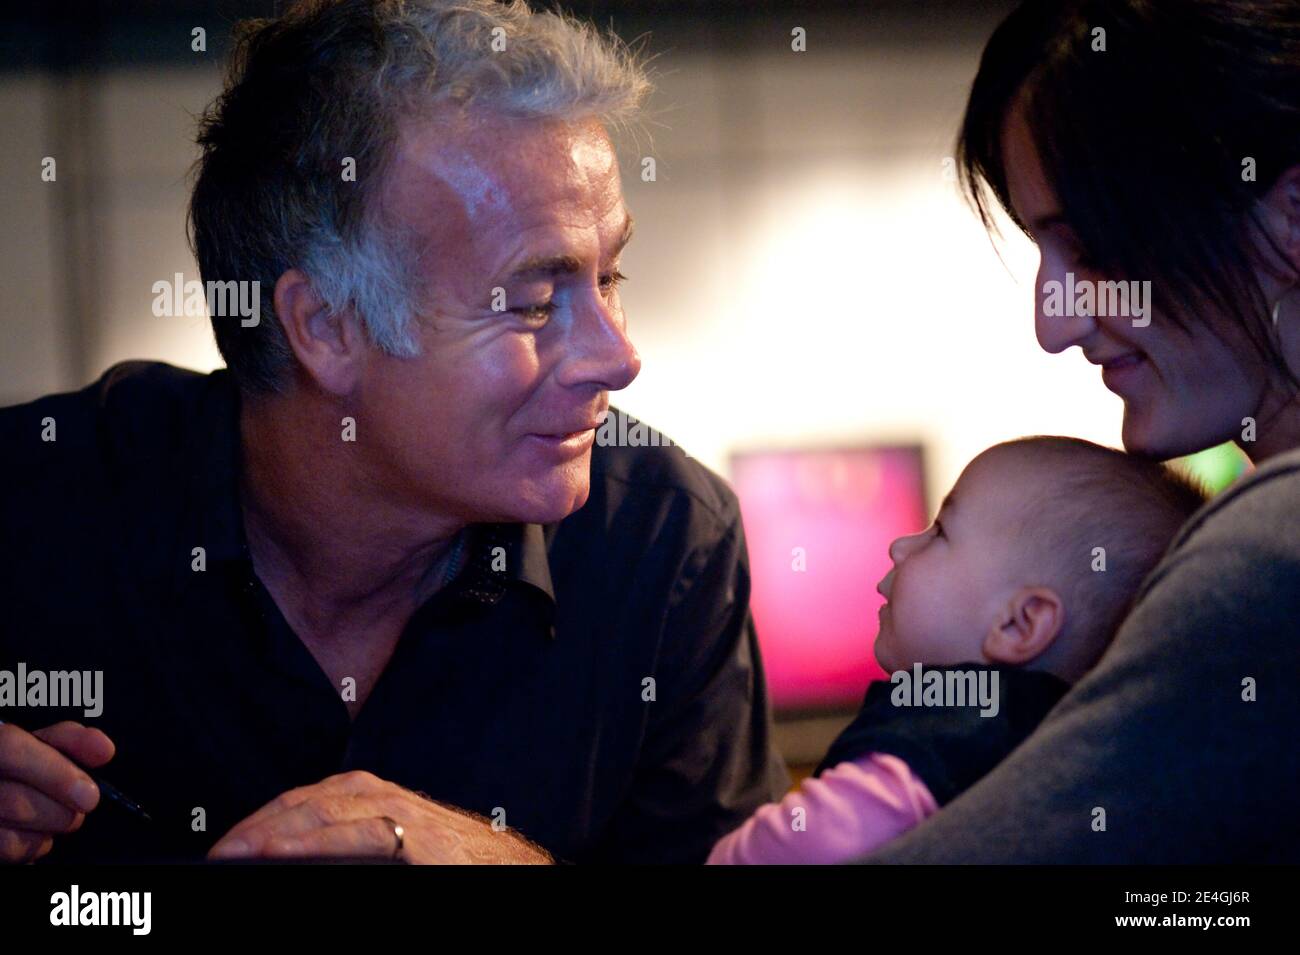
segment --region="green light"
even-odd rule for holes
[[[1173,465],[1185,471],[1201,481],[1212,493],[1217,494],[1235,482],[1249,468],[1249,461],[1241,450],[1232,442],[1228,442],[1173,461]]]

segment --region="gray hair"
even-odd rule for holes
[[[427,297],[416,272],[417,246],[386,217],[377,198],[392,161],[401,122],[441,105],[472,106],[512,117],[575,121],[594,117],[613,130],[631,125],[652,85],[643,62],[625,43],[561,12],[535,12],[522,0],[303,0],[277,19],[245,21],[237,26],[225,91],[203,114],[197,140],[202,149],[189,211],[190,240],[204,281],[259,280],[262,322],[249,329],[214,314],[212,320],[218,347],[241,387],[250,392],[277,392],[286,386],[294,358],[272,305],[275,282],[289,267],[302,269],[331,312],[356,311],[373,345],[390,354],[409,357],[419,353],[414,323]],[[343,159],[355,160],[356,183],[342,180]]]

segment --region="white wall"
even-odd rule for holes
[[[0,82],[0,115],[5,133],[0,138],[0,311],[0,404],[27,399],[48,389],[70,385],[71,358],[55,280],[55,183],[41,183],[42,159],[49,154],[45,112],[51,84],[41,75],[14,75]]]
[[[1003,247],[1007,267],[943,173],[977,58],[977,48],[794,54],[777,44],[769,56],[668,55],[661,58],[653,142],[625,150],[625,189],[639,229],[625,259],[625,303],[645,370],[616,403],[658,427],[719,471],[734,448],[922,439],[930,454],[932,499],[939,499],[968,458],[997,440],[1028,433],[1069,433],[1116,445],[1120,405],[1079,356],[1047,356],[1038,350],[1032,332],[1033,249],[1016,237]],[[198,277],[183,237],[188,167],[195,155],[192,117],[220,88],[214,69],[119,72],[104,78],[106,136],[100,169],[104,216],[102,293],[80,344],[93,371],[125,358],[155,358],[205,370],[220,363],[205,319],[153,317],[151,284],[178,271]],[[44,140],[38,77],[0,81],[7,136],[0,150],[4,179],[0,267],[0,398],[9,401],[72,385],[56,314],[61,270],[50,250],[49,189],[36,175]],[[657,182],[640,182],[640,155],[657,158]]]
[[[922,439],[930,456],[932,500],[940,500],[967,460],[993,442],[1030,433],[1069,433],[1110,444],[1119,443],[1120,401],[1102,388],[1098,373],[1076,355],[1048,356],[1037,347],[1032,328],[1033,247],[1010,227],[999,253],[944,171],[978,57],[975,48],[929,52],[877,50],[870,56],[827,56],[806,60],[782,50],[762,59],[681,61],[661,85],[660,99],[677,107],[664,117],[674,128],[655,136],[658,182],[641,183],[636,163],[625,164],[625,188],[640,229],[626,257],[624,299],[645,370],[619,401],[721,471],[734,448]],[[728,120],[728,103],[754,113]]]

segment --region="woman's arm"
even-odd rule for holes
[[[944,863],[1036,863],[1300,861],[1300,746],[1295,745],[1300,717],[1300,456],[1221,498],[1204,511],[1148,580],[1135,608],[1098,666],[1076,685],[1029,739],[995,770],[921,826],[865,861]]]
[[[717,843],[708,859],[708,864],[832,864],[847,861],[887,843],[938,810],[936,802],[925,785],[902,760],[892,755],[872,753],[858,760],[840,763],[818,777],[807,779],[799,789],[786,795],[779,803],[767,803],[740,827]]]

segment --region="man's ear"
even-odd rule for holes
[[[276,282],[273,299],[276,313],[288,341],[302,369],[325,392],[339,396],[350,394],[356,387],[367,357],[368,343],[357,316],[350,310],[332,315],[306,274],[297,269],[288,269]]]
[[[1023,587],[1014,594],[985,637],[982,649],[985,657],[994,662],[1015,666],[1024,664],[1038,657],[1048,649],[1063,629],[1065,621],[1063,601],[1055,591],[1045,586]]]

